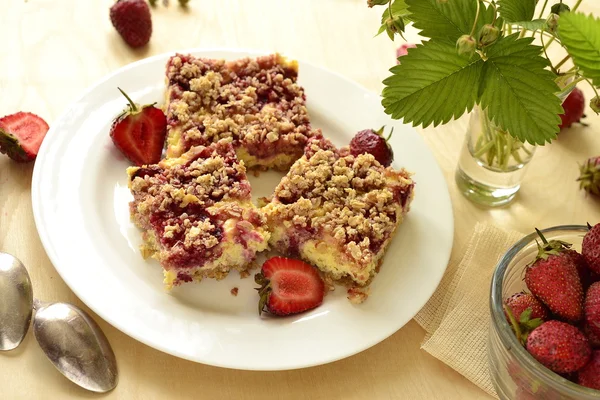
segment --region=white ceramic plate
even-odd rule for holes
[[[383,113],[379,96],[333,73],[306,63],[300,63],[299,82],[304,86],[313,123],[338,145],[347,144],[356,131],[385,125],[396,128],[391,141],[395,154],[395,166],[404,166],[415,173],[416,195],[412,208],[389,249],[379,275],[371,286],[371,296],[363,305],[354,306],[346,298],[345,290],[339,288],[326,297],[323,305],[310,312],[286,318],[259,318],[257,311],[257,296],[252,278],[242,279],[235,272],[221,282],[209,280],[176,288],[170,293],[163,291],[161,266],[155,261],[143,261],[139,253],[140,233],[129,220],[128,203],[130,198],[125,170],[128,164],[114,147],[108,134],[112,119],[124,108],[125,100],[117,90],[119,85],[138,103],[162,102],[164,90],[164,68],[170,53],[149,58],[120,69],[87,91],[54,122],[38,155],[33,176],[32,198],[35,221],[43,244],[57,271],[78,297],[101,317],[125,333],[150,346],[176,356],[211,365],[248,370],[279,370],[306,367],[334,361],[362,351],[387,338],[407,323],[427,301],[436,288],[445,270],[452,246],[453,222],[451,203],[443,175],[423,140],[413,128],[391,120]],[[269,195],[281,175],[273,172],[251,179],[255,196]],[[254,54],[242,51],[216,50],[187,50],[197,56],[232,59]],[[240,288],[237,298],[229,293],[234,286]]]

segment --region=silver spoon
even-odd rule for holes
[[[33,306],[33,294],[30,279],[26,269],[22,265],[20,261],[8,254],[0,253],[0,293],[3,298],[0,304],[0,350],[5,351],[12,350],[19,346],[26,334],[31,321]]]
[[[34,307],[36,311],[33,323],[34,335],[43,351],[58,370],[71,381],[88,390],[101,393],[107,392],[116,387],[118,380],[118,371],[114,353],[106,337],[92,318],[84,311],[73,305],[65,303],[46,303],[34,300],[31,282],[27,271],[21,262],[10,254],[0,253],[0,292],[4,298],[0,305],[0,350],[10,350],[16,348],[25,337]]]

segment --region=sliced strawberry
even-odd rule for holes
[[[325,286],[317,270],[308,264],[298,260],[281,257],[273,257],[266,261],[262,267],[261,273],[255,275],[255,281],[262,286],[258,290],[260,295],[259,308],[259,314],[263,312],[265,308],[272,314],[281,316],[299,313],[315,308],[323,303]]]
[[[19,162],[27,162],[35,160],[42,142],[49,128],[48,124],[40,117],[32,113],[26,112],[19,112],[14,114],[6,116],[0,119],[0,153],[6,154],[12,159]]]
[[[165,114],[153,104],[141,106],[135,103],[119,87],[119,89],[128,100],[129,104],[123,113],[114,120],[111,128],[110,135],[116,147],[133,163],[138,166],[150,164],[154,164],[160,161],[166,135],[166,127],[167,123]]]

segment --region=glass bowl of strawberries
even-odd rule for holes
[[[530,234],[512,246],[499,261],[492,279],[490,304],[491,324],[489,332],[488,353],[491,377],[500,399],[600,399],[600,224],[593,227],[576,225],[553,227]]]

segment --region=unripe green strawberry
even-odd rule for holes
[[[592,157],[585,162],[580,168],[580,175],[578,179],[577,179],[580,183],[580,188],[593,195],[600,196],[600,157]]]
[[[493,25],[489,24],[485,24],[479,31],[478,39],[480,46],[486,46],[491,44],[495,42],[498,38],[500,34],[500,30]]]
[[[475,53],[476,47],[476,41],[472,36],[468,35],[463,35],[456,41],[456,47],[459,55],[466,55],[470,57]]]
[[[590,104],[589,104],[591,109],[598,114],[600,114],[600,96],[596,96],[590,100]]]
[[[553,34],[557,32],[558,26],[559,15],[554,13],[551,13],[548,17],[546,21],[547,28],[549,32]]]

